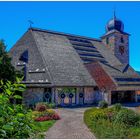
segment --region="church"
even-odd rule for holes
[[[36,28],[29,28],[10,50],[10,54],[12,58],[12,63],[14,67],[18,70],[22,70],[24,74],[24,78],[22,83],[26,84],[27,88],[23,95],[23,103],[28,106],[32,106],[39,102],[43,102],[54,103],[58,106],[78,106],[91,105],[97,103],[101,100],[105,100],[109,104],[120,103],[133,102],[137,102],[137,93],[140,89],[140,77],[137,73],[129,64],[129,38],[130,34],[124,31],[124,23],[115,16],[107,22],[105,34],[99,39],[64,33],[47,30]]]

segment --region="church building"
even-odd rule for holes
[[[124,25],[122,21],[116,18],[115,14],[114,17],[108,22],[106,26],[106,30],[105,34],[98,39],[76,35],[69,34],[47,30],[35,28],[29,28],[25,33],[16,43],[10,50],[10,54],[12,58],[12,63],[17,70],[22,70],[24,74],[24,78],[22,82],[27,85],[27,89],[23,95],[23,103],[28,106],[32,106],[38,102],[45,102],[54,103],[59,106],[76,106],[92,104],[97,103],[101,100],[106,100],[109,104],[131,102],[137,102],[137,93],[140,89],[140,77],[134,69],[130,66],[129,61],[129,34],[124,31]]]

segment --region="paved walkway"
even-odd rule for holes
[[[61,120],[58,120],[54,125],[54,126],[49,129],[46,134],[46,139],[95,139],[95,137],[89,130],[86,126],[83,121],[83,117],[84,111],[88,108],[78,108],[68,109],[64,108],[62,109],[56,109],[57,113],[61,116]]]

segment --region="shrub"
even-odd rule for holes
[[[98,105],[100,109],[101,108],[104,109],[102,108],[107,108],[108,107],[108,103],[105,101],[100,101]]]
[[[122,105],[119,103],[118,103],[114,105],[113,108],[115,111],[120,111],[122,109]]]
[[[42,112],[40,112],[39,111],[38,116],[51,116],[56,113],[55,111],[51,109],[48,109]]]
[[[116,124],[111,121],[108,119],[104,119],[104,117],[97,117],[101,119],[99,119],[93,120],[91,116],[95,113],[100,110],[101,111],[105,113],[105,114],[109,113],[113,113],[113,117],[114,115],[114,109],[110,108],[101,109],[91,108],[93,109],[89,109],[85,111],[84,116],[84,121],[88,127],[91,131],[92,132],[93,132],[96,137],[96,138],[107,139],[119,139],[123,138],[121,139],[128,138],[134,138],[128,136],[130,132],[131,131],[122,124],[118,123],[116,123]]]
[[[1,80],[0,86],[3,90],[3,93],[0,93],[0,138],[5,139],[11,139],[13,138],[18,139],[29,138],[32,133],[33,135],[33,127],[34,127],[32,123],[33,121],[31,116],[30,111],[25,108],[24,107],[22,104],[14,104],[10,103],[10,98],[17,99],[21,99],[23,98],[19,95],[16,95],[17,91],[21,91],[21,92],[25,90],[25,86],[22,84],[18,84],[20,83],[20,79],[17,78],[16,81],[16,83],[11,83],[9,80],[5,85]]]
[[[55,114],[55,111],[51,109],[47,109],[47,112],[48,116],[51,116]]]
[[[112,108],[106,108],[104,109],[103,109],[105,113],[107,116],[107,117],[110,121],[114,120],[114,116],[116,115],[116,111]]]
[[[103,119],[107,119],[107,116],[105,112],[103,111],[105,110],[99,109],[95,109],[93,113],[92,111],[90,118],[91,117],[92,120],[98,120]]]
[[[53,103],[45,103],[47,109],[50,109],[55,108],[56,105]]]
[[[53,120],[59,120],[60,118],[61,117],[57,114],[53,114],[52,116]]]
[[[35,110],[41,112],[46,110],[47,109],[45,104],[43,103],[37,103],[36,106]]]
[[[97,136],[97,138],[108,139],[114,139],[123,138],[121,139],[127,138],[126,136],[127,130],[122,127],[124,126],[117,125],[119,124],[113,125],[113,123],[108,120],[100,119],[102,120],[98,120],[98,121],[93,123],[94,127],[93,134],[94,132]]]
[[[38,117],[45,116],[47,114],[47,110],[41,112],[37,111],[33,111],[32,114],[32,118],[34,119]]]
[[[140,128],[138,127],[132,127],[128,130],[130,130],[129,137],[127,138],[140,139]]]
[[[55,108],[55,104],[54,103],[40,102],[36,104],[36,106],[35,110],[38,111],[45,111],[46,109],[50,109]]]
[[[120,123],[121,124],[122,123],[127,126],[131,126],[138,125],[140,118],[140,116],[138,114],[131,110],[124,108],[125,109],[121,109],[116,116],[114,122],[116,123]]]
[[[0,80],[2,79],[5,84],[8,80],[9,80],[13,82],[15,81],[17,74],[16,76],[16,71],[12,64],[11,63],[11,59],[7,51],[6,50],[6,46],[3,40],[0,40]]]

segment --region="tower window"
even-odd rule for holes
[[[106,44],[109,44],[109,38],[107,36],[106,40]]]
[[[121,39],[121,43],[124,43],[124,40],[122,36]]]
[[[121,54],[121,56],[124,52],[124,46],[119,46],[119,51]]]

